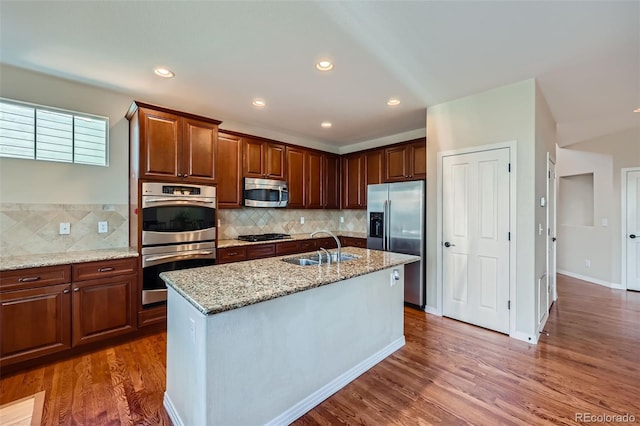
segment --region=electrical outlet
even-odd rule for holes
[[[300,224],[304,224],[305,223],[304,218],[305,217],[300,217]]]
[[[195,344],[196,342],[196,329],[195,322],[193,318],[189,318],[189,331],[192,342],[193,343]]]
[[[344,223],[344,218],[342,215],[340,218],[340,223]]]
[[[106,221],[99,221],[98,224],[98,233],[108,233],[108,222]]]
[[[59,235],[66,235],[70,234],[70,223],[68,222],[62,222],[60,223],[59,224]]]
[[[590,268],[591,264],[590,260],[589,259],[585,259],[585,266],[586,268]]]

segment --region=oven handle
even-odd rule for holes
[[[166,197],[168,198],[163,198],[143,199],[146,203],[169,202],[192,202],[210,204],[214,204],[210,199],[196,198],[182,198]]]
[[[144,260],[147,262],[149,262],[166,259],[180,257],[195,255],[210,255],[214,253],[213,251],[189,251],[191,252],[186,252],[174,254],[162,255],[150,257],[146,257]]]

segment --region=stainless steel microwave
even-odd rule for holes
[[[245,206],[252,207],[287,207],[289,196],[287,182],[279,180],[251,178],[244,178],[244,193],[243,197]]]

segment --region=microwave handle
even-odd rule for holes
[[[282,202],[282,194],[284,193],[288,193],[288,190],[286,189],[281,188],[283,187],[279,187],[279,202]]]

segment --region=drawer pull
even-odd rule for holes
[[[69,289],[65,289],[63,292],[64,294],[68,294],[70,292]]]
[[[103,268],[98,268],[98,272],[109,272],[114,270],[114,268],[112,267],[105,267]]]
[[[40,275],[35,277],[20,278],[19,277],[18,282],[24,283],[37,281],[41,279]]]
[[[232,256],[234,256],[238,254],[237,252],[230,252],[228,253],[227,254],[227,255]]]
[[[79,292],[80,289],[78,288],[74,288],[74,292]]]

